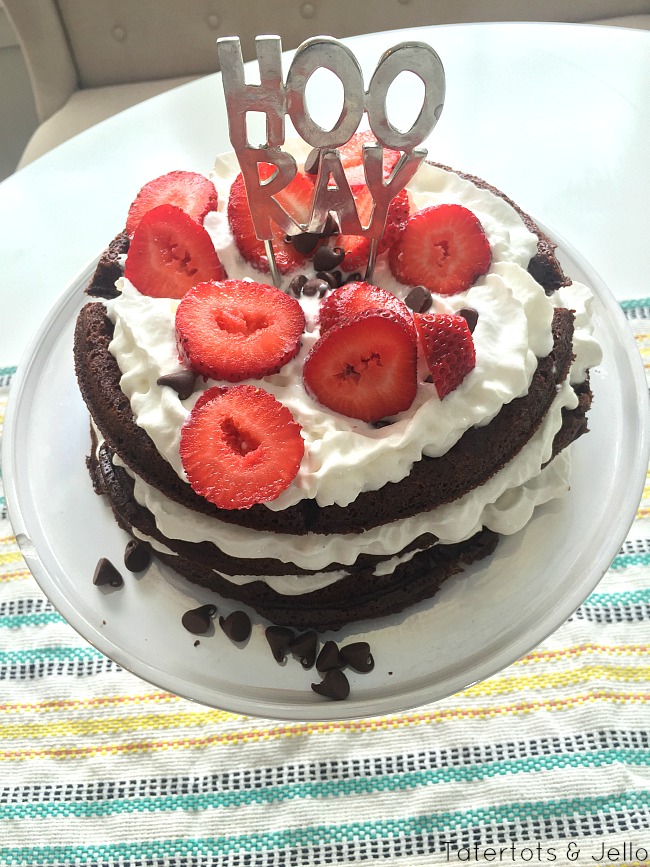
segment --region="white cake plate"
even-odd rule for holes
[[[107,557],[121,569],[127,536],[115,524],[106,500],[94,494],[84,460],[89,448],[88,415],[75,382],[72,353],[73,326],[79,309],[88,300],[83,291],[95,263],[71,286],[48,316],[22,362],[14,380],[5,422],[2,468],[11,521],[26,562],[51,603],[86,640],[125,669],[163,689],[204,704],[239,713],[294,720],[330,720],[393,713],[438,700],[490,676],[520,658],[557,629],[589,595],[616,556],[634,518],[643,487],[648,461],[648,407],[646,381],[639,354],[620,307],[596,274],[567,243],[555,238],[566,273],[595,289],[594,323],[605,356],[601,366],[591,372],[595,403],[589,417],[591,432],[572,445],[571,491],[565,499],[540,507],[526,529],[501,541],[494,556],[448,581],[434,598],[400,615],[323,635],[340,643],[368,639],[376,663],[372,673],[350,674],[350,698],[337,702],[317,696],[309,686],[321,678],[315,669],[305,671],[294,658],[278,666],[266,642],[263,622],[252,612],[253,632],[245,647],[234,646],[219,627],[199,640],[180,625],[184,611],[213,600],[223,615],[238,607],[188,583],[156,562],[139,578],[123,570],[125,587],[111,591],[93,586],[92,577],[99,557]]]

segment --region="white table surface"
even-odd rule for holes
[[[504,23],[454,25],[378,33],[346,40],[363,67],[366,84],[383,50],[411,38],[429,42],[443,59],[447,77],[447,98],[441,119],[426,143],[431,158],[488,179],[571,244],[593,265],[619,300],[649,296],[650,259],[650,32],[622,28],[559,24]],[[173,168],[208,172],[217,153],[230,149],[220,75],[214,74],[153,98],[95,126],[35,161],[0,184],[0,232],[4,265],[0,282],[0,368],[17,364],[42,320],[59,296],[123,226],[128,207],[142,183]],[[406,119],[415,108],[402,101]]]

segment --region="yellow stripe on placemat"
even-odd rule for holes
[[[0,555],[0,566],[8,564],[17,563],[23,561],[22,554],[18,551],[11,551]]]
[[[520,701],[502,705],[476,708],[446,708],[381,718],[315,723],[277,724],[234,732],[217,732],[199,737],[182,737],[109,744],[0,750],[0,761],[14,761],[36,759],[82,759],[100,756],[147,753],[163,751],[210,748],[216,746],[235,746],[296,737],[308,737],[339,733],[353,734],[400,729],[426,724],[435,724],[457,720],[486,720],[500,717],[526,715],[537,712],[567,711],[599,702],[615,704],[647,704],[650,700],[650,693],[621,691],[591,690],[579,695],[555,699]],[[201,729],[209,724],[211,712],[200,714],[184,714],[171,716],[170,725],[188,724],[185,717],[196,716]],[[150,729],[150,718],[140,719],[142,728]],[[117,722],[120,731],[129,731],[122,720]]]

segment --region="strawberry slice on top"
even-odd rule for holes
[[[430,291],[445,295],[453,295],[470,288],[477,279],[488,271],[491,263],[491,247],[480,222],[472,211],[458,204],[443,204],[425,208],[409,217],[397,242],[390,250],[389,264],[394,277],[408,285],[423,285]]]
[[[314,344],[303,366],[303,381],[306,391],[317,401],[336,412],[371,423],[408,409],[417,393],[417,349],[413,333],[402,317],[390,310],[365,310],[334,325]]]
[[[402,189],[389,203],[385,226],[378,244],[378,255],[393,247],[397,242],[409,217],[410,205],[409,195],[406,189]],[[341,234],[335,237],[334,245],[342,248],[345,252],[345,256],[341,264],[341,269],[349,273],[365,270],[370,252],[370,239],[364,236],[348,235]],[[359,217],[363,226],[368,224],[372,213],[373,201],[368,188],[364,186],[353,191]]]
[[[416,313],[414,317],[417,331],[431,377],[441,400],[447,395],[456,389],[476,364],[476,355],[472,335],[467,321],[463,316],[446,314]]]
[[[246,509],[256,504],[272,501],[288,487],[297,474],[304,452],[300,426],[294,420],[290,410],[269,393],[252,385],[242,384],[227,388],[217,387],[206,391],[206,399],[196,405],[181,428],[180,457],[189,482],[194,491],[221,509]]]
[[[363,130],[354,134],[347,143],[338,148],[342,165],[349,183],[352,189],[366,184],[366,180],[363,165],[363,148],[364,144],[372,145],[378,142],[372,130]],[[401,152],[384,148],[383,159],[383,178],[389,177],[401,156]]]
[[[226,275],[207,231],[180,208],[167,204],[157,206],[144,215],[133,235],[127,255],[124,275],[142,294],[155,297],[182,298],[189,289],[203,281],[224,279]]]
[[[358,313],[370,310],[380,310],[387,309],[392,311],[403,318],[411,330],[414,328],[412,314],[406,305],[392,293],[387,290],[362,281],[347,283],[334,290],[321,301],[319,309],[319,322],[321,335],[339,322],[349,320]]]
[[[178,306],[175,323],[180,358],[192,369],[207,378],[237,382],[252,378],[261,378],[276,372],[299,352],[301,337],[305,327],[305,318],[299,302],[291,296],[270,285],[237,280],[201,283],[188,292]]]
[[[180,208],[198,223],[202,225],[205,217],[209,212],[218,209],[218,195],[213,183],[203,175],[187,171],[174,171],[156,178],[144,185],[131,205],[127,216],[126,227],[127,234],[132,237],[143,216],[155,207],[164,204],[170,204]]]
[[[239,253],[254,269],[269,274],[270,269],[263,241],[258,239],[256,235],[248,201],[243,175],[240,173],[235,179],[230,190],[227,211],[229,226]],[[304,223],[308,221],[314,189],[314,180],[305,174],[298,172],[287,187],[274,196],[288,213]],[[286,274],[303,266],[308,258],[291,244],[285,241],[286,232],[274,223],[272,243],[276,263],[280,274]],[[263,181],[272,175],[274,169],[272,165],[264,163],[259,166],[260,177]]]

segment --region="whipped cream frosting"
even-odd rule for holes
[[[307,324],[299,354],[276,374],[254,382],[287,406],[302,429],[306,452],[297,475],[287,490],[265,506],[278,511],[311,497],[321,506],[350,504],[362,491],[379,489],[387,483],[400,481],[423,455],[435,457],[446,453],[470,427],[488,424],[509,401],[526,394],[539,359],[552,349],[551,323],[554,305],[576,310],[575,352],[570,382],[583,381],[585,370],[600,361],[600,350],[591,332],[589,310],[591,302],[590,289],[575,283],[548,298],[526,269],[538,242],[509,203],[450,172],[424,163],[408,186],[415,210],[434,203],[455,202],[471,209],[480,220],[490,242],[493,257],[490,270],[467,291],[450,297],[434,296],[433,312],[455,312],[464,307],[475,308],[479,314],[474,336],[477,364],[456,390],[440,401],[433,384],[421,381],[410,409],[394,417],[393,424],[378,429],[326,409],[309,396],[302,385],[302,367],[306,356],[318,337],[318,297],[300,297]],[[180,430],[200,392],[182,402],[172,388],[156,385],[161,376],[180,370],[173,320],[179,301],[142,296],[125,278],[117,282],[122,294],[105,304],[116,331],[110,348],[122,372],[121,387],[130,400],[137,424],[143,428],[178,475],[186,480],[179,453]],[[255,273],[239,255],[229,229],[226,210],[230,185],[239,169],[233,153],[219,158],[212,176],[219,195],[219,209],[206,217],[205,224],[229,277],[269,282],[269,276]],[[404,298],[409,290],[391,275],[385,256],[379,256],[373,282]],[[546,426],[547,448],[560,425],[559,418],[555,429]],[[529,478],[539,473],[540,463],[528,468]],[[216,382],[199,380],[201,390],[213,386]],[[292,274],[284,276],[283,288],[287,290]],[[294,151],[299,160],[304,154],[301,145]]]

